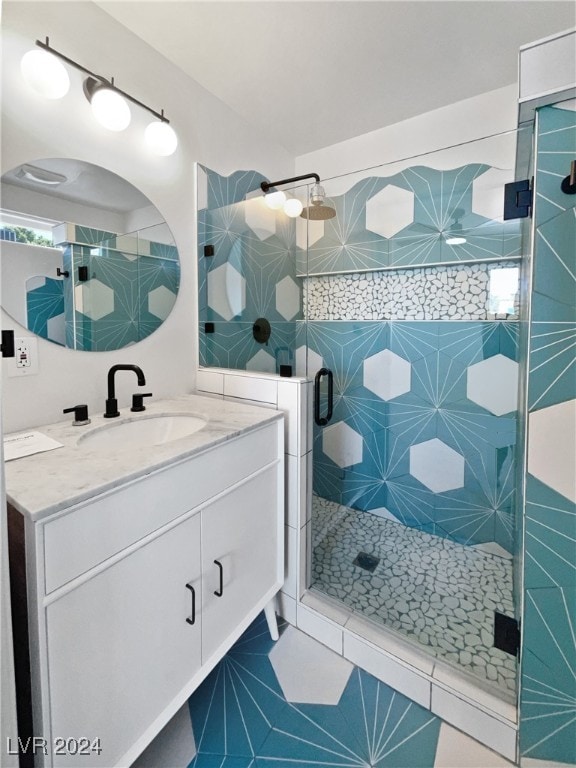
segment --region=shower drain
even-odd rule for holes
[[[352,564],[358,566],[361,568],[370,572],[374,572],[381,559],[372,555],[361,551],[357,555]]]

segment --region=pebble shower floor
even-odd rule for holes
[[[313,547],[312,562],[312,588],[338,600],[374,621],[403,634],[428,652],[456,665],[486,682],[500,695],[509,698],[516,690],[516,658],[493,647],[494,610],[513,617],[512,576],[512,560],[456,543],[369,513],[360,511],[314,496],[312,510]],[[360,552],[379,559],[374,571],[361,566],[374,565],[362,557],[356,560]]]

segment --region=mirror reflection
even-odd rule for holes
[[[0,242],[1,251],[2,307],[13,319],[38,336],[69,348],[87,351],[103,351],[119,349],[137,342],[154,332],[169,314],[176,300],[180,276],[178,255],[171,232],[157,209],[138,189],[121,177],[98,166],[77,160],[52,158],[32,161],[5,173],[1,179]]]

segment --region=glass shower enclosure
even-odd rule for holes
[[[523,302],[521,273],[527,248],[525,226],[518,220],[503,220],[504,185],[514,180],[516,132],[322,181],[335,217],[320,221],[287,218],[282,212],[265,212],[258,189],[261,175],[243,171],[225,179],[208,170],[208,198],[199,218],[200,364],[279,373],[281,368],[314,380],[312,535],[308,587],[453,666],[506,700],[515,701],[517,660],[512,648],[498,648],[520,610],[513,575],[521,550],[515,513],[517,503],[518,387],[523,345]],[[310,184],[286,191],[308,205]],[[270,322],[266,342],[259,341],[254,329],[264,318]]]

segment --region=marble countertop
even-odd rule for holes
[[[26,431],[38,431],[62,443],[63,447],[5,462],[6,495],[9,502],[25,516],[35,521],[152,472],[193,456],[236,437],[282,418],[282,413],[278,411],[199,395],[183,395],[168,400],[146,403],[145,413],[132,413],[128,407],[120,410],[121,415],[116,419],[106,419],[101,415],[91,416],[91,424],[84,426],[72,426],[72,419],[54,424],[40,426]],[[206,425],[200,430],[188,436],[161,445],[105,449],[90,445],[90,440],[83,444],[80,438],[92,430],[146,417],[176,414],[194,415],[206,419]]]

